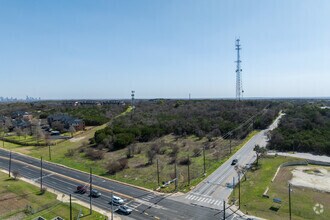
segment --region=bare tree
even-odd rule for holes
[[[17,127],[15,128],[14,129],[14,130],[16,134],[19,138],[19,140],[23,132],[21,128]]]
[[[258,146],[260,145],[255,145],[254,150],[256,154],[257,157],[256,164],[258,167],[258,162],[260,157],[266,152],[266,149],[262,147]]]
[[[156,151],[153,150],[155,149],[149,149],[146,153],[146,155],[148,159],[148,164],[151,164],[149,165],[153,164],[153,161],[156,155]]]
[[[236,171],[239,176],[244,176],[245,182],[247,178],[247,176],[246,178],[247,168],[246,167],[238,165],[236,165],[235,168]]]
[[[15,170],[12,172],[12,174],[15,180],[20,176],[20,175],[19,171]]]
[[[69,128],[69,132],[71,133],[71,137],[73,137],[73,135],[76,131],[75,127],[71,125]]]

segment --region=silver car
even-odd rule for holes
[[[119,211],[125,214],[130,214],[132,211],[132,209],[127,206],[123,205],[118,207],[118,211]]]

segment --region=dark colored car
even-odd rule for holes
[[[80,186],[77,186],[76,191],[78,193],[83,194],[87,192],[87,187],[82,185],[78,185]]]
[[[101,194],[98,190],[92,189],[90,193],[91,198],[92,197],[95,197],[96,198],[101,196]]]
[[[236,159],[234,159],[231,164],[232,165],[236,165],[238,162],[238,160]]]

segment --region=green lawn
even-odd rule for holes
[[[248,172],[246,182],[243,178],[241,185],[241,210],[245,213],[268,219],[289,219],[288,186],[288,181],[292,178],[291,170],[295,167],[286,167],[281,169],[273,183],[271,181],[277,169],[282,163],[290,161],[297,161],[297,158],[276,157],[274,158],[263,158],[259,161],[260,165],[260,169]],[[293,187],[292,196],[292,219],[330,219],[330,213],[329,209],[330,199],[330,194],[312,190],[307,188],[303,188]],[[318,203],[324,204],[325,212],[317,216],[313,210],[314,205]],[[282,198],[282,204],[280,205],[273,203],[273,198]],[[268,186],[269,188],[268,194],[270,198],[261,197]],[[238,198],[238,187],[236,187],[234,192],[231,196],[231,199],[234,195]],[[272,206],[279,208],[277,211],[270,210]]]
[[[6,219],[10,217],[12,219],[34,219],[39,216],[42,216],[47,219],[51,219],[57,216],[59,216],[65,219],[69,219],[69,212],[70,214],[69,204],[60,201],[56,199],[56,195],[49,192],[46,192],[40,196],[39,192],[39,188],[35,186],[25,182],[18,180],[8,179],[8,175],[0,172],[0,219]],[[92,215],[89,215],[89,209],[83,207],[77,204],[73,204],[73,216],[75,220],[80,211],[85,215],[84,219],[88,219],[92,220],[97,219],[104,219],[104,216],[94,211]]]

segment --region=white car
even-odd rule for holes
[[[112,201],[110,203],[112,202],[113,204],[117,204],[121,205],[124,204],[124,200],[121,198],[117,196],[112,196]]]
[[[123,205],[118,207],[118,211],[119,211],[125,214],[130,214],[132,212],[132,208],[131,210],[128,206]]]

